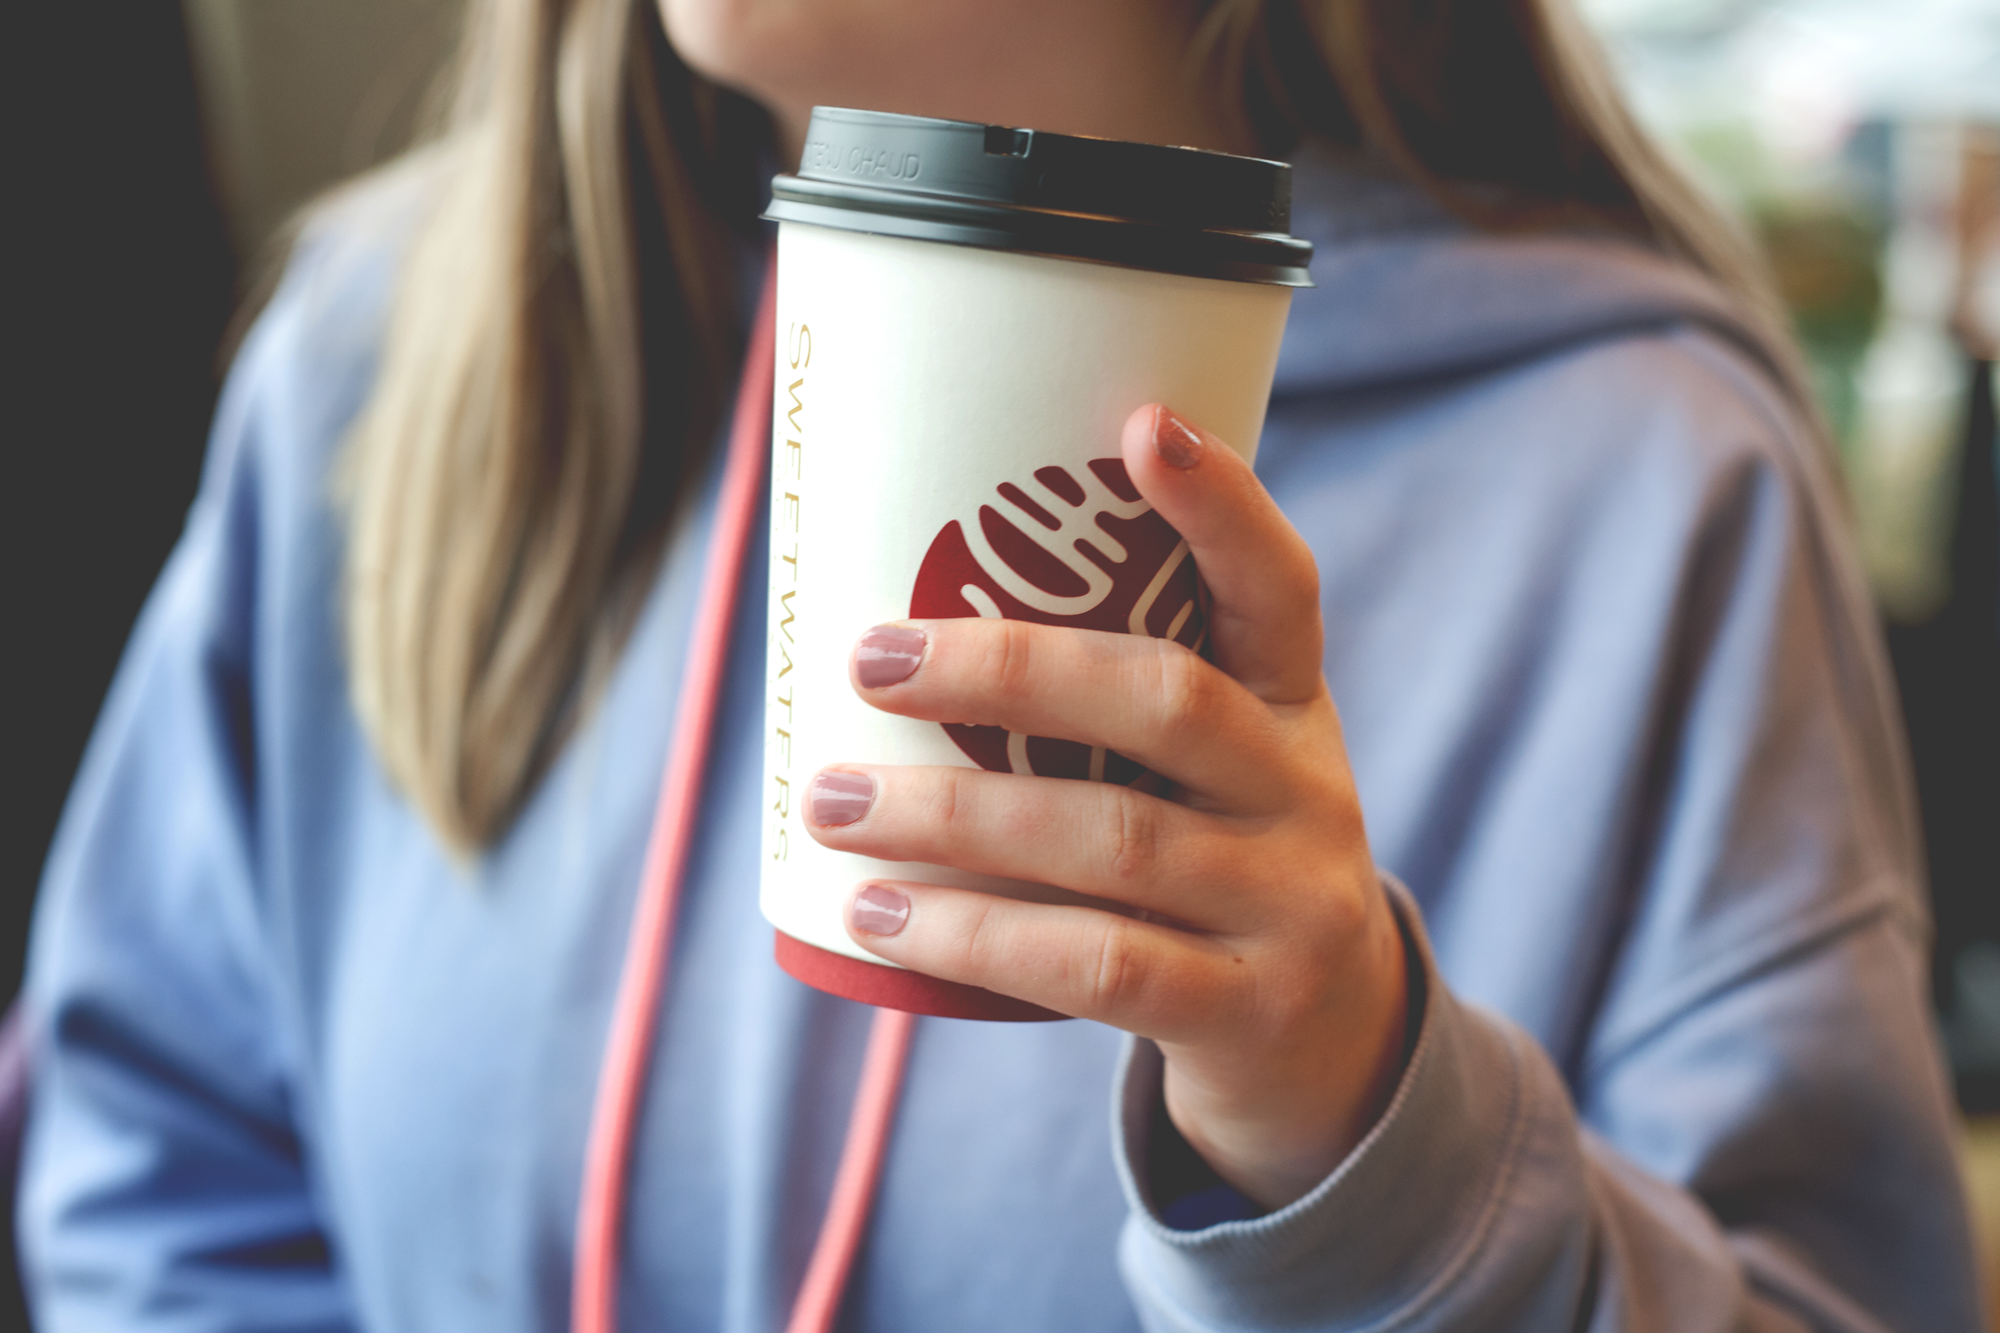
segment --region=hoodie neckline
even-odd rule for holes
[[[1607,233],[1574,230],[1504,233],[1478,230],[1384,164],[1311,140],[1295,156],[1293,232],[1314,242],[1313,288],[1297,291],[1274,382],[1273,399],[1397,387],[1497,370],[1589,342],[1691,324],[1707,327],[1774,373],[1768,349],[1736,300],[1693,266],[1634,240]]]

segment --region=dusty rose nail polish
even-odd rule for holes
[[[809,811],[812,822],[823,827],[839,827],[855,822],[864,816],[872,805],[875,793],[875,783],[870,775],[839,771],[823,771],[815,775],[809,791]]]
[[[1204,446],[1201,435],[1169,409],[1162,407],[1157,412],[1154,427],[1154,443],[1157,455],[1168,465],[1183,470],[1193,467],[1200,459]]]
[[[927,637],[921,629],[905,626],[885,625],[873,628],[862,636],[855,651],[856,673],[863,688],[881,688],[907,679],[920,665]]]
[[[894,936],[904,928],[910,912],[910,903],[904,895],[883,885],[869,885],[861,890],[850,903],[849,920],[854,930],[864,934],[880,937]]]

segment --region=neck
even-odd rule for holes
[[[1042,23],[957,25],[947,18],[932,32],[913,34],[909,42],[869,44],[819,66],[835,74],[759,92],[776,121],[786,164],[798,162],[811,106],[822,104],[1022,127],[1060,133],[1197,147],[1239,153],[1255,151],[1247,125],[1210,91],[1191,60],[1189,25],[1168,21],[1158,2],[1073,4],[1064,1],[1061,18]]]

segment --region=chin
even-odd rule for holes
[[[909,30],[909,19],[921,23],[925,4],[900,0],[658,0],[661,19],[670,42],[690,67],[711,80],[751,94],[776,109],[797,110],[864,90],[883,53],[868,49],[882,44],[870,38],[887,37],[890,45],[898,45],[890,34]]]
[[[779,114],[800,117],[813,105],[845,105],[919,114],[955,114],[961,102],[977,104],[976,89],[1007,63],[995,37],[994,14],[1003,11],[1012,20],[1006,29],[1058,31],[1067,24],[1058,16],[1072,0],[1020,0],[1004,5],[987,0],[657,0],[666,34],[684,62],[705,77],[753,96]]]
[[[671,44],[692,69],[717,82],[747,87],[766,60],[759,60],[760,53],[785,47],[789,34],[795,42],[808,17],[794,0],[657,0],[660,19]]]

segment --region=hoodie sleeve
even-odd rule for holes
[[[1921,952],[1891,930],[1859,927],[1802,959],[1731,988],[1615,1076],[1614,1099],[1653,1122],[1656,1132],[1706,1143],[1708,1157],[1693,1188],[1649,1172],[1580,1119],[1549,1056],[1518,1026],[1455,998],[1424,951],[1428,995],[1419,1039],[1392,1106],[1362,1145],[1310,1194],[1277,1213],[1190,1232],[1161,1221],[1142,1174],[1163,1071],[1156,1046],[1133,1042],[1122,1077],[1118,1127],[1121,1170],[1134,1210],[1121,1244],[1121,1267],[1147,1328],[1162,1333],[1279,1329],[1542,1330],[1839,1330],[1977,1331],[1947,1138],[1933,1106],[1913,1105],[1898,1085],[1933,1080],[1920,1013],[1908,1002]],[[1703,1190],[1700,1174],[1744,1175],[1729,1192]],[[1814,1263],[1814,1251],[1840,1250],[1850,1263],[1831,1270]],[[1394,890],[1406,928],[1417,931],[1414,905]],[[1797,1060],[1771,1048],[1800,1038]]]
[[[1982,1327],[1949,1105],[1926,1002],[1927,923],[1890,700],[1864,598],[1826,518],[1832,503],[1804,449],[1745,449],[1716,469],[1677,611],[1675,687],[1660,692],[1649,809],[1635,827],[1617,937],[1597,976],[1563,979],[1591,1017],[1562,1068],[1523,1027],[1459,998],[1431,955],[1416,901],[1391,883],[1401,922],[1424,960],[1425,1006],[1412,1056],[1388,1112],[1350,1157],[1303,1199],[1263,1217],[1180,1231],[1164,1223],[1145,1176],[1163,1069],[1155,1046],[1132,1044],[1115,1106],[1119,1161],[1131,1211],[1119,1250],[1122,1272],[1146,1328],[1161,1333],[1291,1329],[1487,1333],[1552,1329],[1972,1333]],[[1711,361],[1719,391],[1759,396],[1724,354],[1695,350]],[[1771,410],[1766,430],[1785,433],[1784,413]],[[1535,892],[1519,884],[1486,887],[1509,896]]]
[[[240,355],[219,412],[202,486],[185,530],[136,627],[74,787],[42,884],[27,1001],[33,1033],[33,1099],[19,1210],[27,1283],[43,1333],[88,1329],[229,1331],[344,1330],[352,1327],[311,1188],[296,1112],[300,1099],[284,1000],[262,918],[252,660],[266,515],[260,502],[260,457],[297,322],[297,293],[281,291]]]

